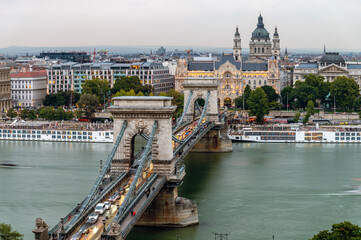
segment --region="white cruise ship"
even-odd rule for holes
[[[2,128],[0,131],[0,140],[14,140],[37,141],[47,141],[70,142],[86,142],[109,143],[113,143],[113,131],[111,130],[100,131],[80,130],[48,130],[30,129]]]
[[[228,137],[233,141],[249,142],[253,142],[286,143],[361,143],[361,128],[336,128],[333,130],[291,130],[287,131],[259,130],[248,129],[238,130],[234,131],[234,130],[228,132]]]

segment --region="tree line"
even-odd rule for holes
[[[256,117],[256,121],[259,123],[263,121],[264,116],[268,114],[271,109],[289,108],[294,110],[301,109],[306,110],[306,115],[303,122],[308,122],[309,117],[315,113],[315,107],[332,110],[351,111],[358,111],[361,106],[361,99],[359,87],[354,79],[342,76],[338,77],[337,76],[333,82],[324,81],[324,77],[311,74],[304,76],[304,81],[296,81],[293,87],[286,87],[282,90],[280,95],[276,92],[274,88],[266,85],[252,90],[248,84],[245,88],[244,94],[235,99],[235,107],[249,110],[249,114]]]
[[[111,104],[111,98],[117,96],[149,96],[153,95],[154,90],[151,85],[142,85],[138,76],[123,76],[116,79],[112,88],[110,86],[108,81],[97,78],[86,80],[82,85],[82,94],[71,91],[60,91],[57,93],[51,93],[45,96],[43,103],[44,107],[34,110],[24,109],[20,111],[19,117],[23,119],[35,120],[35,119],[40,118],[48,120],[68,120],[75,117],[79,118],[84,117],[90,118],[98,109],[104,108]],[[12,119],[18,116],[18,114],[14,109],[11,109],[7,112],[7,116]],[[75,105],[79,110],[73,111],[69,110]],[[66,111],[64,109],[64,107],[69,109]]]

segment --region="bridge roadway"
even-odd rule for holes
[[[185,175],[185,169],[182,161],[186,155],[199,140],[211,129],[217,125],[213,122],[209,122],[204,119],[198,124],[199,118],[195,121],[183,124],[174,130],[176,140],[173,137],[174,160],[176,164],[175,175],[166,177],[153,173],[149,167],[144,170],[142,179],[138,181],[136,190],[130,201],[127,205],[125,210],[119,220],[121,232],[121,239],[124,239],[162,188],[166,182],[173,182],[180,183]],[[102,216],[93,224],[87,223],[88,216],[93,212],[93,208],[88,210],[76,228],[72,231],[64,235],[60,235],[60,239],[99,239],[104,231],[109,231],[111,223],[118,212],[119,207],[123,202],[125,196],[134,177],[134,174],[124,173],[124,177],[120,178],[121,184],[119,184],[124,190],[120,195],[120,199]],[[115,193],[120,187],[113,188],[102,194],[106,195],[99,202],[103,202]],[[72,214],[70,213],[65,219],[63,228],[59,227],[57,232],[60,233],[70,221]],[[51,239],[57,239],[55,236]]]

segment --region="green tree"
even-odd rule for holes
[[[99,105],[99,100],[97,96],[93,94],[92,94],[84,93],[86,94],[82,94],[78,103],[77,103],[80,108],[84,109],[86,117],[89,118],[93,115],[94,112],[98,109]]]
[[[299,119],[300,119],[301,113],[298,111],[295,112],[294,122],[297,123],[298,123]]]
[[[54,120],[55,111],[54,107],[48,106],[47,107],[41,108],[39,112],[39,118],[41,118],[47,120]]]
[[[342,76],[341,77],[337,77],[331,84],[331,94],[335,97],[336,103],[336,107],[340,108],[343,111],[350,111],[354,109],[357,105],[357,100],[360,95],[359,91],[359,87],[355,80]]]
[[[21,110],[20,114],[20,118],[24,120],[28,118],[29,112],[29,110],[28,109],[24,109],[22,110]]]
[[[24,236],[17,231],[12,229],[12,228],[10,224],[0,223],[0,239],[5,240],[22,240]]]
[[[114,95],[114,97],[125,96],[126,94],[125,90],[122,89]]]
[[[245,85],[247,86],[245,87],[243,95],[240,96],[235,99],[235,106],[238,108],[243,108],[243,104],[243,102],[245,106],[244,107],[246,109],[248,109],[247,99],[248,100],[250,96],[252,91],[249,85]]]
[[[74,113],[72,111],[68,111],[66,112],[65,113],[65,120],[72,120],[74,117]]]
[[[80,117],[81,119],[84,115],[84,111],[82,109],[78,109],[74,111],[74,113],[75,117],[79,119]]]
[[[108,94],[106,94],[110,91],[109,82],[106,80],[102,80],[98,78],[96,78],[89,80],[85,80],[85,81],[82,85],[82,94],[93,94],[97,96],[99,101],[99,102],[103,102],[104,97],[104,95],[107,100]]]
[[[277,102],[278,101],[280,97],[279,94],[277,94],[275,90],[272,86],[266,85],[265,85],[261,87],[263,89],[267,96],[267,98],[270,103],[275,102]]]
[[[126,92],[125,96],[136,96],[136,94],[134,90],[132,88],[130,91]]]
[[[320,231],[319,233],[313,236],[314,237],[309,240],[360,240],[361,238],[361,228],[357,225],[355,225],[347,221],[345,221],[340,223],[334,224],[332,226],[331,231],[327,230]]]
[[[37,119],[37,115],[35,110],[30,110],[28,114],[28,118],[31,120],[33,120]]]
[[[306,124],[309,120],[310,116],[313,116],[315,114],[314,103],[312,100],[310,100],[307,105],[306,110],[306,114],[303,120],[303,123]]]
[[[304,82],[297,81],[295,84],[295,87],[291,93],[291,98],[294,99],[295,99],[295,103],[296,107],[305,108],[307,105],[308,101],[312,100],[314,103],[317,97],[317,89],[314,87],[309,85]]]
[[[17,112],[12,108],[8,110],[7,115],[10,119],[12,119],[16,117],[17,117]]]
[[[184,95],[179,92],[174,90],[175,89],[170,89],[167,93],[163,92],[158,95],[161,96],[165,96],[172,97],[172,105],[178,106],[174,114],[174,116],[176,116],[182,114],[184,106]]]
[[[154,92],[153,87],[149,85],[145,85],[143,86],[138,76],[123,76],[115,80],[113,87],[111,90],[112,93],[115,94],[119,92],[121,90],[125,90],[123,91],[128,92],[132,89],[134,90],[137,95],[140,91],[141,92],[146,96],[150,95],[150,93]]]
[[[64,120],[65,118],[65,112],[63,108],[62,107],[58,107],[55,112],[54,115],[54,119],[57,120]]]
[[[281,91],[281,99],[282,105],[286,105],[287,108],[287,103],[289,106],[292,102],[293,104],[294,98],[291,97],[294,97],[294,93],[293,95],[292,93],[294,89],[292,87],[288,86],[284,88]]]
[[[317,94],[316,98],[320,100],[322,102],[324,102],[326,97],[329,93],[330,92],[331,84],[330,82],[325,82],[323,76],[318,76],[313,74],[309,74],[304,76],[304,82],[308,85],[316,88],[317,90]]]
[[[252,91],[250,96],[247,102],[250,111],[249,114],[256,117],[256,122],[259,123],[263,123],[264,119],[264,116],[269,113],[270,110],[269,106],[269,102],[265,93],[262,88],[256,88],[256,89]]]

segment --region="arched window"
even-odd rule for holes
[[[251,80],[248,81],[249,85],[251,84]]]
[[[260,48],[258,48],[258,53],[260,53]]]

